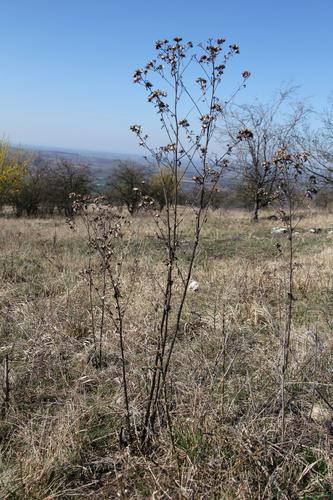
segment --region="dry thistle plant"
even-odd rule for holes
[[[277,150],[273,158],[273,162],[277,170],[278,189],[272,196],[278,204],[277,210],[280,218],[283,223],[286,230],[287,238],[286,252],[285,250],[287,282],[284,322],[282,326],[281,346],[282,344],[280,367],[281,389],[280,387],[281,401],[281,441],[284,442],[285,436],[286,398],[286,387],[290,354],[292,353],[291,344],[291,336],[293,317],[295,296],[294,287],[295,289],[294,276],[296,266],[295,257],[297,249],[295,243],[295,233],[300,220],[300,212],[305,198],[313,196],[316,192],[315,184],[317,179],[312,175],[308,178],[306,190],[302,189],[304,186],[305,165],[308,160],[308,153],[304,152],[292,152],[286,147]],[[277,246],[278,250],[283,253],[282,247],[278,242]]]
[[[159,333],[156,339],[155,352],[140,436],[142,445],[147,444],[151,436],[157,432],[156,425],[157,416],[167,422],[172,440],[172,425],[170,408],[172,388],[168,382],[168,376],[172,366],[172,359],[179,332],[202,229],[206,220],[209,201],[216,190],[224,170],[228,164],[228,156],[231,151],[230,147],[222,154],[213,154],[212,143],[217,122],[222,116],[223,109],[243,86],[251,74],[247,71],[243,71],[241,83],[228,101],[220,101],[219,90],[227,65],[232,57],[239,53],[239,47],[234,44],[227,46],[224,38],[211,39],[205,44],[200,44],[195,50],[192,42],[183,42],[182,37],[176,37],[172,40],[160,40],[155,43],[156,58],[148,62],[145,67],[137,69],[134,74],[134,82],[142,85],[148,94],[148,102],[153,105],[158,116],[166,139],[165,144],[156,148],[152,146],[141,125],[136,124],[130,127],[147,153],[146,158],[160,173],[165,199],[165,212],[162,216],[156,212],[155,218],[157,233],[165,248],[165,271],[161,285],[163,289],[163,303],[160,308]],[[194,173],[193,179],[198,187],[198,197],[196,205],[193,209],[195,220],[191,235],[190,256],[187,263],[181,263],[182,226],[183,212],[179,202],[183,179],[189,172]],[[163,172],[170,172],[174,189],[169,191]],[[251,131],[246,129],[239,132],[237,142],[251,135]]]
[[[130,419],[130,399],[128,391],[127,372],[124,331],[124,319],[127,305],[131,291],[126,290],[127,296],[123,296],[123,266],[126,256],[126,250],[122,244],[124,232],[129,223],[123,216],[115,212],[112,207],[106,203],[104,197],[80,196],[73,194],[73,212],[82,222],[85,228],[89,248],[88,252],[89,256],[88,266],[84,271],[89,291],[90,318],[94,352],[91,358],[94,365],[99,369],[103,367],[103,345],[108,327],[110,322],[118,339],[121,364],[126,427],[126,438],[122,429],[119,434],[122,445],[131,438],[132,430]],[[75,217],[68,221],[71,227],[75,229]]]

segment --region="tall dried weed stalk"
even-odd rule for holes
[[[291,343],[291,337],[295,296],[295,284],[294,275],[297,264],[295,260],[297,248],[295,237],[297,234],[296,230],[301,218],[301,210],[304,205],[304,200],[308,197],[312,197],[316,192],[316,180],[313,175],[306,179],[305,168],[308,157],[307,152],[295,152],[285,147],[277,150],[272,160],[277,172],[277,190],[272,197],[278,202],[278,214],[286,229],[288,242],[284,250],[279,242],[277,245],[279,251],[285,254],[286,264],[286,293],[284,322],[281,326],[281,343],[282,347],[281,351],[280,372],[281,386],[280,390],[281,396],[281,442],[285,441],[286,409],[287,401],[286,390],[289,362],[290,356],[292,352]]]
[[[82,222],[86,231],[89,257],[88,266],[84,271],[86,277],[89,293],[89,311],[91,323],[91,331],[93,342],[93,353],[90,359],[97,368],[103,368],[103,345],[109,322],[113,326],[114,332],[118,340],[120,358],[121,362],[122,382],[124,401],[126,435],[121,427],[119,435],[122,446],[132,439],[132,431],[130,405],[130,399],[128,384],[124,321],[126,310],[131,293],[128,289],[123,294],[123,280],[124,272],[123,265],[127,257],[126,249],[128,244],[123,244],[123,237],[129,222],[104,201],[104,197],[80,196],[73,195],[73,213],[77,215]],[[74,219],[68,221],[73,229],[75,228]],[[129,268],[133,271],[135,264],[135,260]],[[128,267],[126,272],[131,272]]]
[[[165,414],[171,433],[170,401],[172,389],[168,384],[168,376],[172,366],[172,359],[179,332],[202,229],[206,220],[209,201],[219,185],[222,173],[228,164],[229,146],[223,154],[213,155],[212,142],[217,122],[222,116],[222,111],[229,101],[221,101],[219,97],[219,89],[227,66],[231,58],[239,52],[239,47],[235,44],[227,46],[225,39],[210,40],[194,49],[192,42],[185,43],[179,36],[171,40],[160,40],[155,43],[156,58],[134,72],[134,82],[143,86],[148,95],[148,101],[154,108],[158,116],[165,139],[165,143],[158,147],[154,147],[140,125],[132,125],[131,129],[137,136],[140,144],[147,152],[146,158],[160,174],[165,196],[165,214],[155,213],[156,231],[165,248],[165,272],[163,278],[163,301],[159,323],[159,333],[156,343],[152,372],[141,432],[141,442],[143,446],[156,431],[157,415]],[[192,177],[198,188],[198,198],[194,210],[195,220],[190,243],[190,256],[187,263],[181,262],[182,230],[183,214],[178,202],[183,181],[190,172],[196,174]],[[243,71],[241,84],[231,98],[238,92],[250,75],[249,71]],[[172,177],[174,187],[171,193],[165,178],[165,171]],[[238,142],[252,133],[246,129],[239,132]],[[144,202],[154,208],[154,200],[145,199]]]

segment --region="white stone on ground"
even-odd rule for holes
[[[199,289],[199,285],[197,281],[193,280],[189,283],[188,290],[193,291],[198,291]]]

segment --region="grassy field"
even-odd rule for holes
[[[333,496],[332,482],[333,330],[333,214],[320,212],[304,213],[295,235],[295,281],[290,358],[286,384],[286,433],[281,443],[281,409],[280,372],[281,334],[284,327],[287,296],[288,259],[286,237],[273,235],[270,230],[281,223],[264,219],[257,224],[251,223],[248,213],[211,211],[203,233],[193,273],[200,289],[188,295],[170,375],[170,407],[172,430],[161,420],[158,434],[149,454],[134,447],[119,447],[119,434],[124,416],[120,355],[112,321],[105,318],[101,368],[94,363],[89,288],[85,271],[89,265],[88,245],[81,224],[74,233],[62,219],[0,219],[0,289],[1,333],[0,356],[4,389],[0,425],[1,454],[0,467],[0,497],[9,499],[102,498],[227,498],[282,498],[327,499]],[[165,273],[164,250],[161,241],[155,237],[155,226],[149,215],[139,215],[131,220],[119,249],[123,257],[123,295],[128,297],[124,324],[131,410],[134,422],[139,422],[146,401],[157,325],[162,303],[161,282]],[[179,267],[187,264],[191,246],[192,216],[185,215]],[[313,227],[322,228],[318,235],[308,232]],[[6,403],[6,368],[7,364],[9,380]],[[99,322],[99,309],[96,303],[95,313]]]

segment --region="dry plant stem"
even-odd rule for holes
[[[126,366],[125,352],[124,341],[123,320],[123,316],[121,311],[121,307],[118,298],[116,298],[116,306],[118,317],[118,324],[119,324],[118,328],[119,342],[121,355],[122,367],[122,371],[123,385],[125,406],[126,410],[126,421],[128,436],[130,442],[132,438],[131,421],[131,417],[129,403],[128,388]]]
[[[4,372],[3,393],[4,393],[2,409],[2,418],[5,418],[10,400],[10,393],[9,372],[9,356],[7,353],[4,358],[3,370]]]
[[[106,311],[109,315],[119,340],[119,349],[121,362],[122,380],[122,385],[124,398],[125,416],[127,436],[124,440],[122,430],[120,434],[122,446],[132,441],[132,432],[130,406],[127,375],[124,332],[124,317],[126,309],[126,300],[123,306],[121,299],[121,263],[115,259],[115,245],[114,241],[122,236],[121,229],[122,225],[119,221],[120,217],[110,211],[110,207],[106,206],[103,198],[82,197],[78,196],[74,203],[74,212],[79,214],[85,227],[89,245],[89,299],[93,333],[95,353],[98,367],[102,369],[103,361],[103,341]],[[94,250],[99,258],[99,267],[101,274],[102,285],[100,292],[98,282],[94,283],[92,276],[92,254]],[[98,295],[101,306],[101,316],[99,324],[97,325],[93,299],[94,289]],[[106,300],[108,285],[112,291],[114,312]],[[97,340],[97,331],[99,325],[99,338]],[[71,222],[71,227],[74,227],[74,222]],[[88,212],[92,206],[92,213]]]
[[[105,297],[107,285],[106,274],[106,269],[104,265],[103,268],[103,285],[102,289],[101,306],[101,319],[100,324],[99,345],[99,363],[100,369],[102,366],[102,361],[103,339],[104,328],[105,314]]]
[[[142,437],[143,444],[146,439],[148,428],[153,429],[160,395],[160,391],[162,371],[162,366],[168,334],[169,326],[169,315],[171,307],[173,280],[173,272],[175,264],[177,240],[177,222],[178,217],[177,213],[178,203],[178,159],[179,137],[179,128],[177,116],[179,77],[179,63],[177,69],[174,75],[174,114],[176,126],[175,133],[175,150],[172,170],[175,181],[175,193],[173,207],[173,217],[171,217],[171,201],[167,195],[165,185],[164,188],[164,193],[166,204],[166,229],[167,233],[164,240],[168,250],[168,269],[167,273],[162,316],[160,326],[160,331],[156,351],[149,397],[144,422]],[[172,139],[168,131],[169,139]]]
[[[318,355],[318,327],[316,323],[315,332],[315,343],[314,362],[314,368],[313,373],[315,374],[317,373]],[[310,417],[312,415],[314,404],[315,406],[315,395],[316,391],[317,383],[316,381],[313,382],[312,395],[312,401],[310,413]]]
[[[169,351],[166,357],[165,363],[162,369],[163,373],[164,383],[165,383],[176,339],[179,332],[180,324],[188,290],[189,283],[192,275],[192,272],[197,250],[199,243],[202,226],[202,216],[205,209],[204,203],[204,199],[206,191],[206,186],[204,181],[201,188],[199,207],[196,218],[195,233],[193,247],[184,288],[178,310],[175,331],[172,337]],[[209,143],[212,136],[211,130],[212,124],[209,122],[206,132],[206,136],[204,146],[204,151],[202,162],[202,168],[204,172],[207,162],[207,158]],[[215,84],[213,79],[211,90],[211,94],[209,112],[211,112],[214,101],[215,93]],[[212,72],[214,75],[215,66],[214,61],[213,64]]]
[[[173,273],[177,258],[178,234],[177,235],[178,223],[178,193],[179,189],[178,174],[179,169],[178,162],[178,154],[180,143],[178,117],[178,109],[180,78],[180,67],[178,62],[174,78],[174,104],[173,115],[175,124],[173,128],[175,135],[175,149],[172,167],[175,185],[175,190],[173,202],[173,218],[170,217],[170,202],[167,198],[167,234],[168,262],[169,267],[167,277],[164,309],[161,322],[161,350],[158,345],[158,366],[155,396],[153,403],[153,412],[151,416],[151,424],[154,425],[160,394],[161,381],[165,385],[165,374],[163,365],[164,361],[166,345],[168,340],[169,326],[169,317],[171,308],[173,281]],[[171,423],[170,415],[167,410],[169,424]],[[168,403],[165,398],[165,406],[168,408]],[[164,393],[166,399],[166,388],[164,388]],[[169,426],[172,435],[172,431],[170,425]]]
[[[287,230],[288,240],[288,251],[287,266],[288,270],[287,281],[287,294],[285,320],[282,343],[282,355],[280,372],[281,380],[281,439],[284,443],[285,435],[286,405],[286,385],[290,351],[291,330],[293,317],[294,283],[294,232],[297,226],[293,221],[296,216],[299,205],[297,201],[297,186],[300,174],[303,174],[304,165],[307,160],[307,154],[303,152],[291,154],[285,146],[275,153],[273,160],[279,174],[279,190],[276,194],[276,197],[281,200],[286,209],[280,208],[279,212]]]
[[[151,383],[150,392],[147,406],[142,438],[145,441],[147,433],[149,427],[153,430],[160,393],[160,389],[162,373],[162,364],[167,338],[166,332],[168,332],[169,313],[172,294],[172,275],[173,267],[171,263],[169,265],[163,310],[160,327],[160,333],[156,351],[154,367],[153,368],[153,377]]]
[[[288,285],[286,317],[283,344],[283,356],[281,378],[281,387],[282,409],[281,438],[284,443],[285,431],[285,389],[286,379],[289,357],[290,343],[293,309],[293,284],[294,262],[293,233],[294,228],[292,222],[293,212],[291,208],[291,204],[289,202],[289,210],[286,224],[288,232]]]
[[[129,441],[131,442],[132,438],[132,434],[131,417],[129,400],[128,387],[126,364],[124,333],[124,311],[120,299],[120,291],[117,277],[113,273],[108,264],[105,260],[105,256],[100,246],[98,250],[105,269],[111,282],[116,311],[116,316],[115,320],[116,332],[119,337],[119,346],[121,359],[123,386],[126,426]]]
[[[224,420],[225,408],[225,389],[226,369],[226,342],[227,342],[225,330],[225,315],[223,310],[222,328],[223,346],[222,370],[223,376],[222,381],[221,392],[222,412],[222,417]]]
[[[152,431],[156,415],[161,387],[165,391],[164,387],[167,382],[167,376],[170,366],[172,355],[177,337],[179,333],[183,310],[186,300],[188,289],[192,274],[193,267],[199,242],[205,214],[204,198],[206,190],[204,183],[201,188],[200,201],[200,205],[196,216],[195,235],[190,261],[184,284],[183,291],[177,313],[177,317],[174,332],[170,338],[170,346],[166,352],[166,344],[169,339],[168,333],[168,323],[170,307],[172,296],[172,274],[173,266],[170,266],[168,276],[166,301],[165,302],[166,307],[164,308],[161,325],[164,330],[164,335],[162,335],[162,348],[156,357],[158,361],[155,371],[157,375],[156,389],[155,386],[155,380],[153,379],[152,389],[155,390],[155,398],[151,403],[149,400],[148,408],[151,413],[150,417],[146,413],[145,427],[150,423]],[[208,150],[209,135],[206,144]],[[146,435],[145,430],[144,435]]]
[[[179,482],[181,482],[182,471],[182,467],[178,452],[176,447],[173,430],[173,426],[172,419],[169,408],[169,404],[166,384],[164,383],[163,387],[164,391],[164,397],[166,416],[170,436],[171,446],[172,444],[172,449],[177,461],[177,467],[179,479]]]
[[[162,386],[166,395],[166,390],[165,386],[171,358],[175,343],[178,334],[184,306],[191,277],[197,249],[199,242],[200,232],[202,227],[201,220],[202,213],[204,209],[204,202],[205,186],[203,185],[201,189],[200,200],[200,206],[196,217],[195,236],[191,257],[180,303],[178,308],[176,324],[168,352],[166,354],[166,345],[169,338],[169,319],[172,296],[173,276],[174,265],[176,260],[178,216],[177,215],[177,203],[178,183],[177,181],[174,205],[173,219],[170,222],[170,214],[169,205],[167,208],[167,240],[169,259],[164,308],[161,323],[161,346],[158,344],[156,358],[157,362],[154,368],[154,374],[151,389],[151,395],[155,394],[154,398],[149,400],[146,415],[144,428],[147,429],[148,423],[153,428],[160,397],[160,391]],[[176,125],[176,149],[174,161],[174,167],[175,177],[177,180],[178,162],[178,155],[179,129]],[[176,79],[175,86],[175,109],[174,114],[177,119],[178,84]],[[207,130],[205,146],[207,152],[210,136],[210,124]],[[213,85],[212,90],[211,107],[214,94],[215,88]],[[205,165],[207,153],[204,154],[203,165]],[[144,430],[144,439],[146,435],[146,430]],[[167,400],[164,404],[168,405]]]
[[[91,254],[89,257],[88,271],[89,277],[89,304],[90,310],[91,324],[93,339],[94,344],[94,348],[95,354],[97,351],[96,328],[95,314],[93,300],[93,280],[92,276],[91,259]]]

